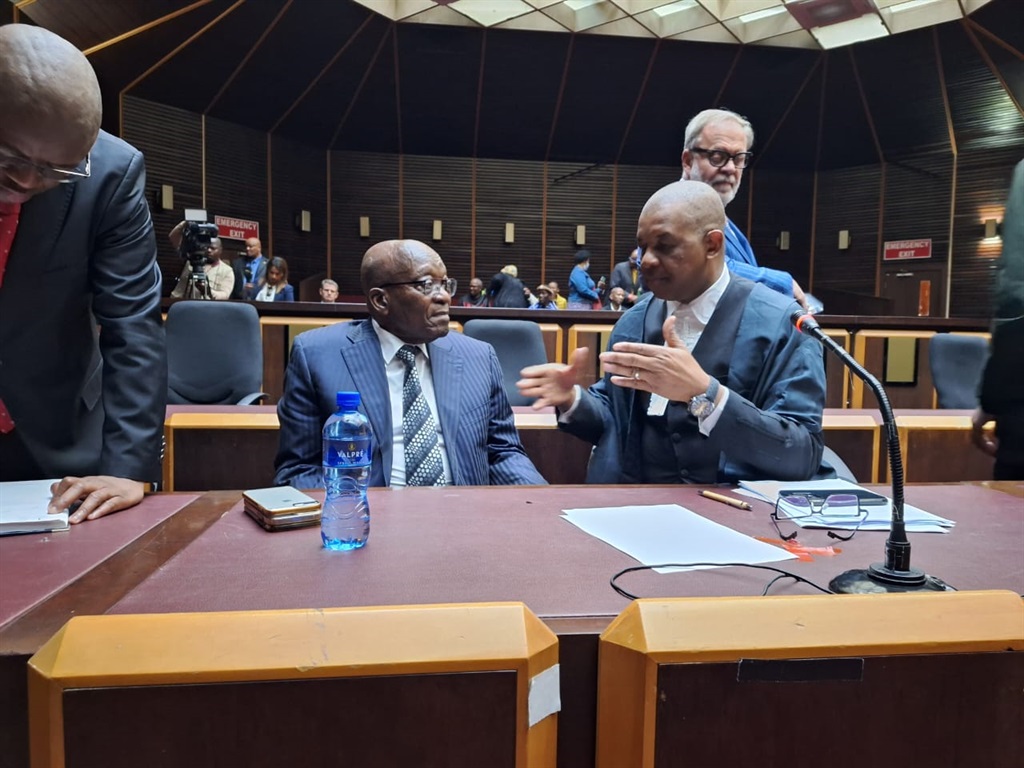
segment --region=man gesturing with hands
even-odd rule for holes
[[[826,383],[820,346],[792,329],[789,317],[797,303],[765,287],[729,273],[724,264],[725,210],[715,190],[697,181],[679,181],[660,189],[646,203],[638,222],[637,241],[642,253],[640,265],[649,293],[617,321],[608,350],[600,355],[606,376],[585,391],[576,383],[590,361],[588,349],[573,350],[568,365],[549,364],[524,368],[518,386],[525,396],[536,398],[535,407],[554,406],[559,412],[559,427],[595,445],[587,480],[596,483],[733,483],[741,479],[810,479],[819,469],[823,445],[821,425]]]

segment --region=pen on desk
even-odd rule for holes
[[[750,510],[753,509],[749,503],[728,497],[711,491],[701,490],[699,494],[704,497],[739,509]]]

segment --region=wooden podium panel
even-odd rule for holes
[[[678,766],[827,765],[831,768],[922,766],[1012,768],[1024,760],[1024,698],[1024,604],[1016,593],[991,591],[918,594],[774,597],[692,598],[635,601],[602,633],[599,650],[597,768],[672,768]]]
[[[555,765],[558,700],[557,637],[520,602],[365,608],[75,617],[29,661],[30,745],[33,766],[187,767],[300,765],[315,768],[342,765],[524,768]]]

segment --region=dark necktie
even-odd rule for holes
[[[415,364],[418,348],[406,344],[395,355],[407,366],[403,387],[403,422],[406,486],[439,486],[446,485],[441,451],[437,434],[437,426],[422,390]]]

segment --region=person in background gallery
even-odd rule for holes
[[[592,309],[600,304],[604,286],[603,278],[597,283],[588,275],[591,255],[589,251],[584,249],[577,252],[574,257],[574,265],[569,278],[570,289],[568,301],[568,308],[577,310]]]
[[[613,290],[618,287],[623,289],[625,297],[623,304],[627,308],[632,306],[644,290],[642,273],[640,269],[640,254],[639,249],[635,248],[631,251],[627,260],[618,263],[614,266],[609,283],[610,289]]]
[[[319,293],[321,299],[321,303],[336,303],[339,296],[339,286],[333,279],[323,279],[320,284]]]
[[[222,261],[223,247],[220,237],[211,238],[206,250],[206,262],[203,266],[209,293],[208,298],[215,300],[226,300],[230,298],[233,290],[235,277],[233,269]],[[193,269],[190,261],[186,261],[175,287],[170,294],[172,298],[182,298],[197,299],[208,297],[199,294],[201,283],[190,282]],[[183,229],[187,222],[181,221],[169,234],[169,238],[176,249],[180,247]]]
[[[266,282],[256,295],[254,300],[263,302],[280,301],[295,302],[293,287],[288,282],[288,268],[287,261],[282,257],[274,257],[268,262]]]
[[[527,292],[524,285],[518,278],[518,270],[515,265],[509,264],[502,268],[492,279],[487,292],[491,307],[526,309],[529,304],[526,294]]]
[[[717,192],[726,208],[732,201],[740,188],[743,172],[754,155],[750,150],[754,142],[753,128],[748,120],[735,112],[723,109],[707,109],[697,114],[687,125],[684,136],[684,148],[681,155],[682,179],[700,181],[709,185]],[[784,295],[791,296],[807,310],[808,306],[804,291],[788,272],[760,267],[745,234],[728,218],[725,231],[726,245],[726,266],[735,274],[763,284]]]
[[[568,304],[568,300],[560,294],[560,285],[555,281],[549,281],[547,284],[551,291],[553,299],[558,309],[563,310],[567,308]]]
[[[70,522],[76,525],[140,503],[148,484],[160,481],[167,384],[166,342],[161,320],[161,278],[152,221],[146,198],[144,157],[137,149],[101,130],[102,98],[99,83],[87,58],[73,44],[42,28],[26,24],[0,25],[0,351],[0,481],[57,480],[51,487],[50,513],[71,509]]]
[[[463,295],[459,302],[459,306],[466,307],[483,307],[487,306],[487,297],[484,291],[483,281],[478,277],[473,277],[469,283],[468,293]]]
[[[605,310],[618,311],[622,311],[628,307],[625,306],[626,294],[622,287],[616,286],[610,290],[608,303],[604,308]]]
[[[231,298],[239,300],[254,300],[256,295],[266,282],[268,259],[262,253],[262,245],[260,240],[254,236],[245,241],[246,254],[235,259],[232,264],[235,274],[235,281],[234,288]]]
[[[547,285],[541,284],[536,289],[535,294],[536,302],[531,304],[530,309],[538,309],[557,310],[558,308],[551,291]]]

